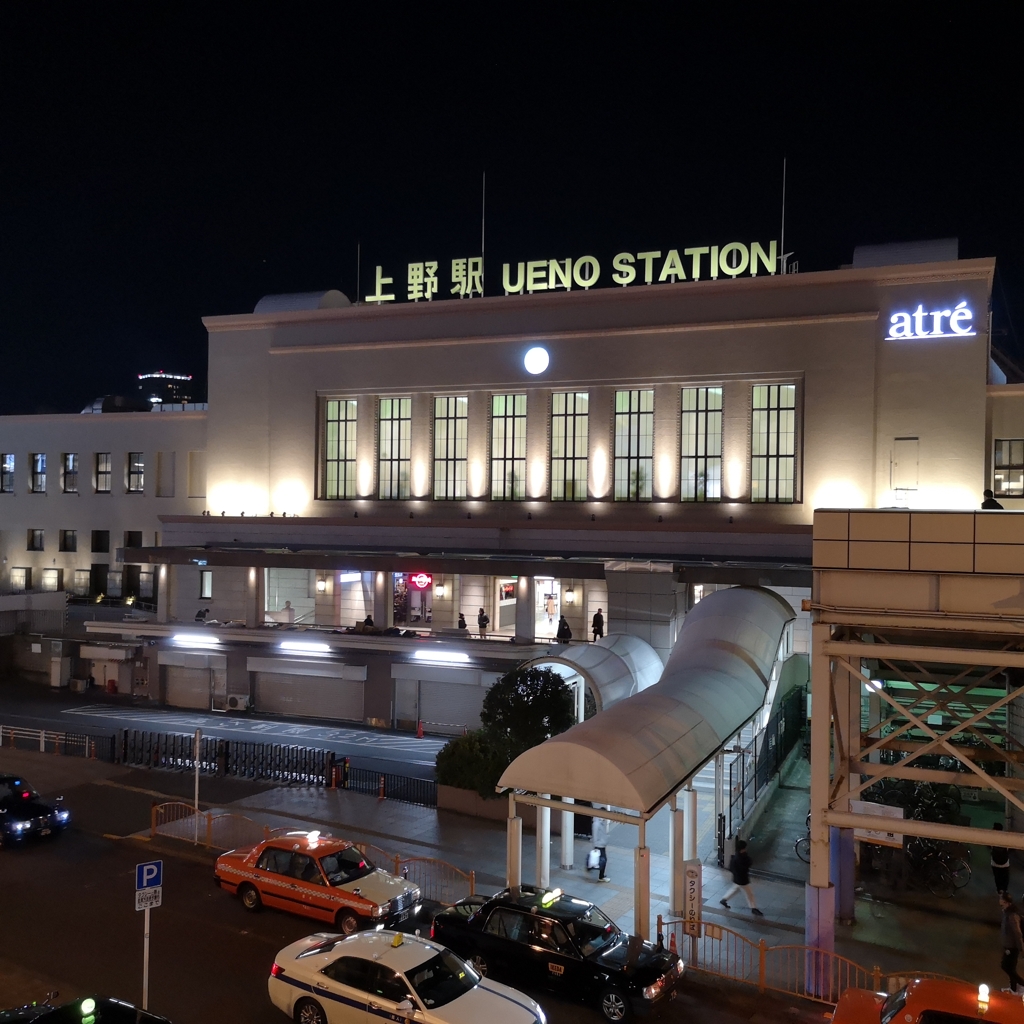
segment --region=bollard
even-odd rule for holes
[[[381,774],[379,777],[379,790],[378,799],[381,800],[385,799],[385,775]]]
[[[424,738],[423,722],[422,720],[418,720],[417,731],[417,738]]]
[[[349,776],[350,760],[347,756],[343,758],[342,769],[342,786],[346,789],[350,788]]]

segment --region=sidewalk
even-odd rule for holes
[[[505,827],[499,823],[339,790],[272,789],[221,808],[271,826],[318,827],[398,853],[441,858],[476,874],[478,892],[494,892],[505,884]],[[884,971],[933,971],[998,985],[998,915],[986,912],[988,873],[975,854],[977,872],[971,886],[948,901],[932,899],[904,907],[864,892],[857,902],[857,923],[837,928],[836,951],[868,969],[877,965]],[[731,879],[713,861],[713,836],[702,835],[704,915],[708,921],[729,927],[754,941],[764,937],[769,945],[801,945],[804,931],[804,890],[807,868],[792,852],[793,841],[802,832],[808,797],[800,782],[807,763],[796,763],[749,843],[755,864],[754,889],[763,918],[753,918],[739,894],[729,910],[718,904]],[[610,883],[598,884],[595,875],[582,869],[590,843],[581,837],[574,841],[574,870],[560,870],[561,837],[552,837],[550,884],[595,902],[626,931],[633,928],[633,829],[628,825],[613,826],[608,849]],[[668,916],[670,880],[667,813],[658,815],[647,830],[651,849],[652,929],[658,913]],[[523,879],[535,879],[535,837],[530,833],[523,838]]]

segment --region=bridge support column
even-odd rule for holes
[[[535,632],[536,620],[535,597],[535,582],[533,577],[519,576],[516,587],[515,624],[515,642],[520,643],[532,644],[536,641]]]
[[[574,865],[574,813],[569,811],[561,811],[561,853],[560,868],[565,869],[572,869]],[[563,801],[567,803],[573,803],[575,798],[563,797]]]
[[[517,816],[514,792],[509,792],[509,815],[507,820],[506,877],[506,884],[510,887],[519,887],[522,883],[522,818]]]
[[[645,821],[640,821],[638,845],[634,852],[634,934],[646,940],[650,937],[650,849],[646,847],[645,836]]]
[[[854,830],[830,827],[830,878],[835,891],[835,915],[842,924],[853,924],[855,919],[855,863]]]
[[[551,808],[544,806],[536,806],[537,821],[536,832],[536,883],[538,887],[547,888],[550,882],[550,824]],[[550,794],[539,794],[545,798],[549,798]]]
[[[164,623],[170,621],[171,579],[171,566],[162,563],[156,568],[157,597],[157,622]]]
[[[830,836],[825,817],[829,802],[831,730],[831,665],[824,646],[830,637],[830,626],[816,622],[812,627],[811,681],[811,744],[810,823],[811,854],[810,877],[805,896],[805,944],[830,951],[834,951],[835,891],[830,882]],[[813,970],[808,979],[815,977]]]

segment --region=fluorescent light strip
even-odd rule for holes
[[[362,575],[360,572],[341,572],[338,577],[338,582],[341,584],[361,581]]]
[[[185,646],[202,648],[217,647],[220,645],[219,639],[215,636],[196,634],[177,634],[173,636],[173,642],[181,646]]]
[[[468,663],[470,659],[469,655],[461,652],[450,652],[439,650],[423,650],[414,652],[414,657],[419,660],[450,664],[461,664]]]
[[[322,655],[330,653],[331,648],[328,644],[324,643],[293,641],[284,641],[279,645],[281,650],[295,653],[312,654]]]

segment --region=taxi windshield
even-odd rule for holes
[[[890,995],[881,1008],[880,1017],[880,1024],[890,1024],[904,1007],[906,1003],[907,991],[905,987]]]
[[[327,854],[320,858],[319,863],[331,886],[340,886],[362,878],[376,870],[375,865],[355,847],[349,847],[337,853]]]
[[[448,950],[445,950],[418,967],[407,972],[406,976],[424,1006],[428,1011],[447,1004],[474,988],[480,983],[480,975],[467,963]]]
[[[590,908],[574,920],[565,922],[567,928],[576,940],[584,957],[589,956],[614,943],[618,938],[620,933],[618,927],[596,906]]]

